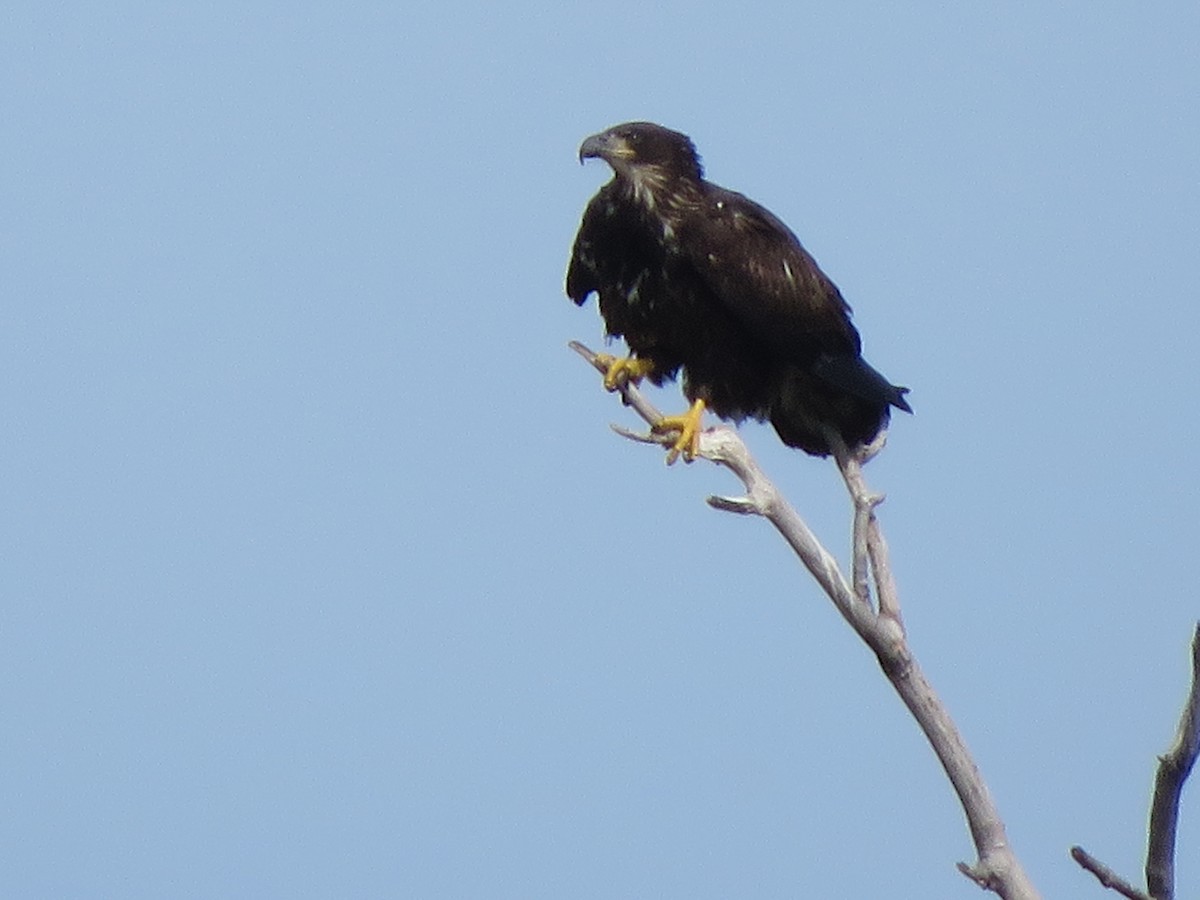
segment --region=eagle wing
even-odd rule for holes
[[[760,342],[788,361],[808,365],[824,354],[858,356],[861,348],[859,335],[850,320],[850,307],[788,227],[767,209],[738,193],[706,183],[705,203],[681,221],[678,247],[725,308]]]
[[[590,294],[599,289],[598,263],[595,254],[595,246],[597,235],[603,216],[600,198],[596,197],[591,201],[586,209],[574,243],[566,277],[566,294],[578,305],[582,305]]]
[[[608,307],[630,302],[650,275],[660,276],[666,253],[664,248],[648,239],[634,208],[623,202],[614,183],[610,182],[588,204],[574,243],[566,277],[566,294],[577,304],[582,305],[592,292],[599,294],[602,304]],[[621,334],[619,326],[612,333]]]
[[[679,221],[679,249],[725,309],[778,361],[796,365],[830,384],[866,400],[891,404],[911,412],[901,389],[893,385],[861,358],[861,339],[850,319],[851,309],[831,280],[823,272],[788,227],[768,210],[743,195],[704,182],[704,203]]]

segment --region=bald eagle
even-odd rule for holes
[[[682,373],[682,388],[692,405],[687,414],[666,418],[656,429],[680,433],[667,459],[695,457],[704,408],[728,420],[769,420],[784,443],[819,457],[871,444],[888,423],[891,406],[911,413],[904,388],[893,385],[862,358],[860,336],[850,320],[850,307],[788,227],[771,212],[746,197],[706,181],[696,149],[688,136],[651,123],[632,121],[587,138],[579,149],[580,162],[597,157],[610,165],[615,175],[586,206],[566,276],[566,293],[579,306],[594,292],[609,335],[624,338],[631,355],[622,359],[608,358],[607,388],[614,389],[624,377],[634,381],[647,377],[658,386]]]

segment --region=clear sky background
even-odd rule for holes
[[[634,421],[565,344],[574,337],[600,346],[599,314],[564,299],[562,277],[579,214],[609,170],[575,159],[582,138],[620,120],[651,118],[692,135],[714,180],[763,202],[790,224],[852,302],[870,362],[913,393],[869,479],[889,496],[882,510],[913,647],[965,732],[1030,873],[1048,897],[1104,896],[1066,855],[1076,841],[1130,876],[1140,875],[1152,764],[1171,739],[1188,680],[1187,643],[1197,616],[1200,176],[1200,6],[1193,2],[913,3],[138,3],[9,3],[0,14],[0,798],[0,894],[7,897],[976,897],[952,863],[973,857],[961,813],[931,753],[868,655],[766,524],[708,510],[702,498],[737,486],[711,464],[665,469],[660,452],[615,438],[607,423]],[[770,428],[749,424],[747,443],[843,561],[850,510],[833,465],[781,447]],[[1178,860],[1184,892],[1200,890],[1200,794],[1186,794]],[[677,387],[654,399],[680,409]]]

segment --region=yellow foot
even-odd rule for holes
[[[665,417],[652,426],[652,431],[658,433],[679,432],[678,437],[667,454],[666,463],[671,466],[682,454],[685,463],[691,463],[698,452],[702,418],[705,407],[704,400],[695,400],[687,412],[681,415]]]
[[[652,361],[629,357],[617,357],[607,354],[598,354],[596,360],[608,368],[604,378],[604,385],[607,391],[616,391],[621,384],[629,383],[636,384],[653,370],[653,365]]]

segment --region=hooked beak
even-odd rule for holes
[[[606,158],[610,144],[610,135],[607,131],[587,137],[579,149],[579,160],[582,165],[587,158]]]

